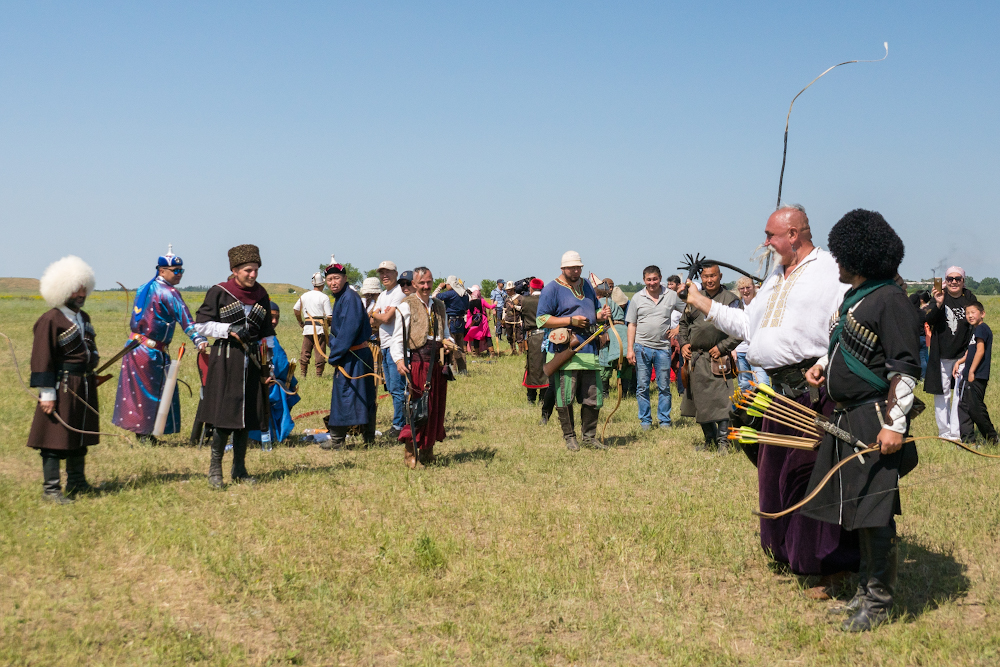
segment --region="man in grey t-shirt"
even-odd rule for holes
[[[684,310],[685,305],[672,290],[664,290],[661,284],[662,277],[660,269],[654,264],[643,269],[645,288],[633,297],[625,319],[628,326],[627,359],[636,367],[638,414],[642,429],[649,430],[652,426],[649,387],[653,368],[656,372],[656,382],[659,394],[657,414],[659,426],[665,428],[671,426],[670,358],[671,354],[668,332],[670,328],[672,312]]]

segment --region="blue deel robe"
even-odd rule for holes
[[[356,380],[347,379],[338,367],[342,367],[346,374],[356,378],[375,372],[373,356],[367,344],[371,335],[371,325],[362,300],[355,291],[348,287],[335,295],[329,339],[329,364],[334,370],[329,424],[333,426],[365,425],[375,418],[376,396],[375,380],[371,376]],[[365,348],[356,350],[349,349],[362,343]]]
[[[286,394],[281,387],[275,385],[270,388],[269,394],[271,442],[282,442],[289,436],[294,428],[294,423],[291,417],[291,408],[300,401],[300,396]],[[292,378],[291,384],[288,383],[289,362],[286,354],[275,335],[272,353],[272,361],[275,377],[287,386],[289,391],[294,391],[298,383],[297,378]],[[249,438],[260,443],[261,437],[261,430],[251,430],[249,434]]]

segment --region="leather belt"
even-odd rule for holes
[[[772,387],[786,397],[796,399],[804,393],[809,393],[814,404],[819,398],[818,390],[807,383],[805,379],[805,371],[815,365],[817,359],[808,359],[796,364],[790,365],[767,371]]]
[[[161,351],[168,347],[168,343],[154,340],[144,335],[136,333],[133,333],[129,339],[132,340],[138,340],[142,346]]]
[[[93,374],[93,370],[88,368],[87,363],[62,363],[56,365],[56,372],[68,375],[84,376]]]
[[[848,412],[856,408],[871,404],[883,402],[887,399],[883,397],[873,397],[849,402],[837,402],[835,406],[835,412]]]
[[[349,348],[350,351],[357,351],[365,349],[369,349],[369,346],[367,342],[366,343],[362,343],[357,345],[355,345]]]
[[[625,321],[621,320],[613,320],[610,322],[614,325],[625,325],[626,323]]]

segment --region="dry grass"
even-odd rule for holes
[[[520,388],[521,358],[471,365],[471,376],[449,386],[449,439],[438,448],[440,464],[414,473],[404,468],[399,446],[329,453],[312,446],[250,452],[248,466],[262,483],[214,492],[206,485],[207,451],[187,446],[180,434],[156,449],[125,439],[108,439],[88,456],[91,481],[102,484],[102,492],[64,508],[41,502],[38,455],[23,447],[33,406],[16,385],[10,360],[2,357],[0,375],[0,663],[19,665],[84,664],[486,664],[996,664],[998,660],[998,516],[996,463],[932,443],[921,448],[921,466],[904,480],[899,621],[867,636],[844,635],[826,614],[827,603],[809,603],[799,591],[807,582],[773,569],[760,550],[755,519],[756,473],[742,455],[721,458],[692,451],[701,430],[689,424],[670,432],[640,432],[633,401],[626,400],[607,431],[619,446],[606,453],[565,451],[555,423],[541,429]],[[0,321],[26,364],[32,323],[45,307],[37,299],[0,299]],[[123,298],[103,293],[88,303],[106,356],[125,340]],[[305,381],[301,411],[327,406],[329,379]],[[279,332],[286,348],[295,348],[297,334],[286,318]],[[114,384],[102,389],[104,425],[109,426]],[[934,430],[930,413],[918,421],[919,434]],[[189,424],[195,404],[184,395],[184,416]],[[184,363],[182,378],[194,382],[193,364]],[[382,403],[379,424],[386,428],[390,409]],[[276,295],[283,308],[295,297]]]

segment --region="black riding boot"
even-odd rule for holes
[[[63,495],[61,487],[60,468],[60,459],[56,456],[48,456],[43,450],[42,454],[43,468],[43,499],[47,500],[56,504],[71,504],[73,501]]]
[[[66,494],[71,496],[77,494],[90,492],[94,489],[87,481],[85,477],[86,448],[81,451],[74,451],[66,460],[67,481],[66,490]]]
[[[868,569],[868,564],[871,558],[870,551],[870,542],[863,538],[864,535],[863,530],[859,532],[859,550],[860,554],[859,575],[859,581],[855,592],[852,598],[844,604],[835,606],[827,612],[832,615],[853,615],[860,609],[867,593]]]
[[[250,476],[247,471],[245,465],[245,459],[248,443],[248,438],[249,432],[245,428],[234,432],[233,441],[233,464],[231,470],[231,478],[233,482],[240,482],[250,484],[254,484],[257,480]]]
[[[898,565],[897,558],[897,540],[895,522],[885,527],[860,529],[860,537],[864,550],[869,554],[867,577],[865,594],[857,611],[843,623],[844,630],[854,632],[868,631],[888,621],[892,613],[894,589],[896,582]]]
[[[554,409],[555,403],[555,392],[551,384],[541,391],[541,398],[542,404],[540,425],[545,426],[548,422]]]
[[[716,441],[718,453],[724,455],[729,453],[729,442],[728,440],[729,420],[722,420],[717,422],[716,423]]]
[[[704,443],[697,446],[695,451],[705,451],[707,448],[716,446],[717,430],[717,426],[716,422],[708,422],[700,424],[703,431]]]
[[[376,411],[370,411],[368,417],[368,421],[363,428],[363,441],[366,446],[370,446],[375,443],[376,433]]]
[[[608,448],[596,438],[596,434],[599,418],[600,409],[596,407],[590,407],[585,405],[581,405],[581,410],[582,434],[581,441],[583,445],[603,450]]]
[[[346,426],[329,426],[330,439],[321,443],[320,447],[325,450],[336,449],[341,449],[345,447],[347,434],[350,427]]]
[[[222,463],[228,438],[231,431],[224,429],[215,429],[211,442],[211,451],[210,466],[208,474],[208,481],[210,486],[217,489],[223,488],[223,480]]]
[[[571,451],[579,451],[579,445],[576,439],[572,408],[571,406],[568,407],[559,407],[555,408],[562,428],[563,436],[565,440],[567,449]]]

